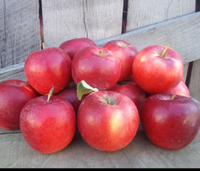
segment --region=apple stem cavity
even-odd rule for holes
[[[127,43],[123,42],[118,42],[117,45],[124,48],[132,47],[132,45],[128,45]]]
[[[173,94],[171,100],[174,100],[176,96],[177,95]]]
[[[164,57],[168,48],[169,48],[169,45],[167,45],[163,52],[161,56]]]
[[[54,88],[53,86],[50,91],[47,95],[48,95],[47,101],[48,103],[50,99],[53,94]]]
[[[103,50],[100,50],[99,52],[99,56],[105,57],[109,54],[108,53],[104,53]]]
[[[111,103],[107,95],[104,95],[103,99],[104,98],[106,100],[107,104],[111,105]]]
[[[105,95],[102,97],[98,95],[95,93],[95,95],[99,98],[105,103],[110,104],[108,105],[112,105],[112,104],[107,95],[103,94]]]

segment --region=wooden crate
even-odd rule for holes
[[[24,73],[24,63],[28,55],[32,52],[41,49],[41,43],[44,40],[45,47],[59,46],[64,41],[74,38],[87,37],[93,39],[99,46],[103,46],[108,41],[117,39],[124,40],[134,45],[139,51],[149,45],[157,44],[168,45],[179,53],[183,60],[185,69],[184,72],[184,79],[188,86],[192,97],[200,101],[200,84],[199,79],[200,67],[200,12],[198,12],[200,7],[198,0],[164,0],[166,1],[157,0],[73,0],[0,0],[0,82],[9,79],[17,79],[26,80]],[[172,152],[158,148],[148,143],[146,138],[140,129],[137,135],[136,139],[128,148],[112,154],[99,152],[88,147],[77,133],[73,142],[69,147],[61,152],[50,155],[39,154],[29,147],[21,135],[20,130],[12,131],[6,131],[0,128],[0,167],[200,167],[199,159],[200,154],[196,149],[200,143],[200,135],[196,138],[194,143],[190,146],[182,151],[178,151]],[[43,29],[44,39],[42,39],[40,32],[40,22],[39,9],[42,9]]]

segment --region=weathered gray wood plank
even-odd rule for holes
[[[139,29],[125,33],[126,34],[119,35],[106,39],[99,41],[95,42],[100,46],[102,46],[107,42],[111,40],[115,40],[118,39],[126,41],[134,45],[138,50],[139,51],[145,47],[155,44],[159,44],[167,46],[168,45],[173,49],[179,53],[179,54],[182,58],[184,63],[189,63],[187,62],[193,61],[200,58],[200,22],[200,12],[196,13],[194,13],[166,21]]]
[[[129,31],[147,26],[153,24],[168,20],[176,17],[183,16],[183,15],[195,12],[195,6],[196,0],[170,0],[166,0],[161,2],[160,0],[147,0],[149,1],[143,0],[139,0],[141,1],[135,0],[130,0],[128,5],[127,24],[127,31]]]
[[[112,36],[117,35],[121,33],[122,18],[123,4],[123,0],[100,0],[102,1],[96,0],[89,1],[87,0],[58,0],[42,0],[43,19],[44,31],[44,37],[45,47],[58,46],[63,42],[70,39],[74,38],[85,37],[91,38],[93,40],[98,40]]]
[[[21,0],[0,0],[0,68],[2,68],[22,62],[24,62],[27,56],[32,52],[36,50],[40,49],[41,39],[40,41],[39,22],[39,5],[38,1],[26,0],[27,1]]]
[[[200,100],[200,59],[199,59],[195,61],[194,60],[193,64],[191,76],[189,85],[189,89],[191,96],[198,100],[199,102]]]
[[[26,76],[25,78],[24,67],[24,62],[10,66],[0,69],[0,82],[11,79],[17,79],[25,81],[27,81]]]
[[[21,130],[20,129],[14,130],[6,130],[2,128],[0,128],[0,135],[3,134],[10,134],[17,133],[21,133]]]
[[[87,145],[81,137],[78,131],[70,144],[63,150],[59,152],[52,154],[42,154],[32,149],[26,142],[23,137],[21,133],[5,134],[0,134],[0,168],[11,168],[199,168],[200,166],[199,159],[200,161],[200,132],[194,140],[186,147],[180,150],[166,150],[158,147],[152,144],[148,139],[144,133],[142,127],[140,126],[136,135],[132,142],[126,147],[116,152],[109,153],[96,150]]]

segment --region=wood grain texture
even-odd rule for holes
[[[199,101],[200,101],[200,59],[197,60],[193,62],[193,63],[191,75],[189,86],[190,95]]]
[[[139,0],[141,1],[135,0],[130,0],[128,5],[127,24],[127,31],[128,31],[144,27],[153,24],[168,20],[176,17],[183,16],[183,15],[195,12],[195,6],[196,0],[189,0],[191,1],[185,0],[166,0],[161,2],[160,0],[147,0],[149,1],[143,0]]]
[[[87,145],[80,135],[78,131],[76,133],[72,141],[66,148],[59,152],[52,154],[42,154],[32,149],[26,142],[21,133],[4,134],[0,134],[0,167],[3,168],[200,168],[199,158],[200,154],[200,132],[196,137],[189,145],[184,148],[180,150],[168,150],[160,148],[151,143],[146,136],[143,131],[141,124],[135,137],[129,145],[122,149],[118,151],[110,153],[96,150]]]
[[[26,0],[27,1],[21,0],[0,0],[0,68],[2,68],[22,62],[24,62],[27,56],[32,52],[36,50],[40,49],[40,45],[41,41],[40,42],[39,25],[39,16],[38,12],[39,8],[38,1]]]
[[[26,76],[25,78],[24,67],[24,62],[10,66],[0,69],[0,82],[11,79],[17,79],[25,81],[27,81]]]
[[[126,41],[130,43],[135,46],[138,50],[139,51],[146,47],[150,45],[158,44],[166,46],[168,45],[173,49],[178,52],[180,56],[181,56],[184,63],[189,63],[187,62],[193,61],[200,58],[200,50],[199,52],[200,46],[200,12],[197,12],[173,19],[156,24],[125,33],[126,34],[119,35],[106,39],[99,41],[95,42],[100,46],[103,46],[105,43],[109,41],[118,39]]]
[[[123,6],[123,0],[100,0],[102,1],[96,0],[91,1],[87,0],[66,0],[68,1],[62,0],[42,0],[43,19],[44,31],[44,37],[45,47],[58,46],[63,42],[70,39],[83,37],[87,37],[93,40],[98,40],[112,36],[117,35],[121,33],[122,16]]]

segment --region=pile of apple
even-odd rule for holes
[[[70,39],[64,42],[58,47],[52,47],[33,52],[27,58],[24,66],[24,70],[27,82],[19,80],[8,80],[0,83],[0,127],[9,130],[20,129],[24,138],[33,149],[42,153],[55,153],[65,148],[72,141],[77,128],[85,142],[90,146],[96,149],[103,151],[111,152],[119,150],[127,146],[134,138],[137,132],[140,120],[144,131],[151,142],[160,147],[167,149],[175,150],[183,148],[193,141],[198,133],[200,126],[200,111],[198,106],[194,101],[190,99],[189,91],[183,80],[183,76],[184,66],[181,58],[176,51],[170,48],[159,45],[153,45],[145,48],[138,52],[136,48],[131,44],[121,40],[116,40],[110,41],[102,47],[97,46],[91,39],[86,38]]]

